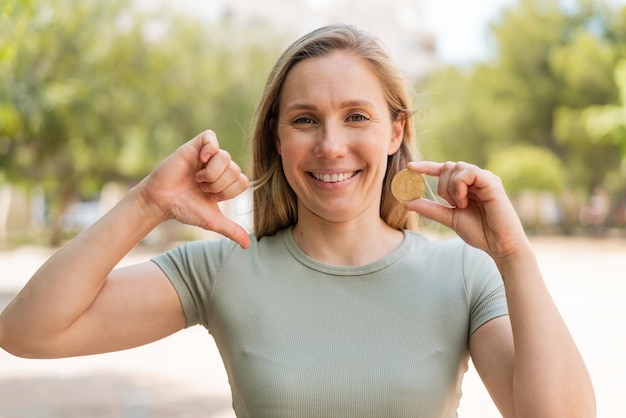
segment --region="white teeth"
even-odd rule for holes
[[[356,172],[350,172],[348,173],[336,173],[330,174],[312,173],[314,177],[318,180],[328,183],[332,183],[344,181],[354,176]]]

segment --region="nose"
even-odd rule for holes
[[[327,122],[319,132],[319,136],[315,145],[314,153],[317,158],[330,159],[340,158],[346,155],[348,148],[346,135],[338,124],[330,122]]]

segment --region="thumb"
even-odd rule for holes
[[[228,218],[219,211],[217,215],[213,220],[212,224],[207,229],[214,231],[234,241],[244,249],[250,248],[250,239],[247,231],[240,225]]]
[[[453,224],[453,216],[454,208],[446,206],[430,200],[421,198],[405,203],[405,209],[418,213],[420,215],[437,222],[447,227],[452,228]]]

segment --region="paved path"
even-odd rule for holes
[[[212,340],[202,328],[194,327],[147,346],[116,353],[59,360],[28,360],[16,358],[0,350],[0,418],[71,418],[75,417],[132,418],[233,418],[229,390],[224,370]],[[585,358],[595,384],[598,401],[598,416],[602,418],[626,418],[626,334],[623,329],[626,316],[626,241],[585,239],[535,238],[533,242],[548,285]],[[0,252],[0,310],[51,252],[37,248],[23,248],[8,252]],[[464,380],[464,396],[459,413],[460,418],[494,418],[499,417],[474,370],[470,368]],[[122,264],[144,260],[151,255],[143,250],[136,250],[124,260]]]

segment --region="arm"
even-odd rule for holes
[[[36,273],[0,316],[0,347],[19,356],[44,358],[80,355],[125,349],[159,339],[184,327],[185,318],[174,288],[157,266],[150,262],[113,270],[117,263],[156,226],[167,219],[176,219],[182,222],[203,227],[229,236],[245,248],[250,243],[246,231],[225,217],[217,206],[217,201],[232,198],[246,189],[248,181],[226,152],[220,150],[214,134],[208,130],[182,146],[125,196],[110,212],[55,253]]]
[[[409,164],[410,168],[427,175],[439,177],[438,194],[452,206],[448,207],[423,199],[408,202],[405,207],[451,228],[469,244],[485,251],[494,259],[504,280],[510,316],[492,320],[477,330],[470,339],[470,353],[479,373],[496,404],[505,417],[595,417],[595,399],[591,380],[577,348],[544,283],[536,258],[513,207],[497,177],[489,172],[465,163],[439,163],[423,162]]]

